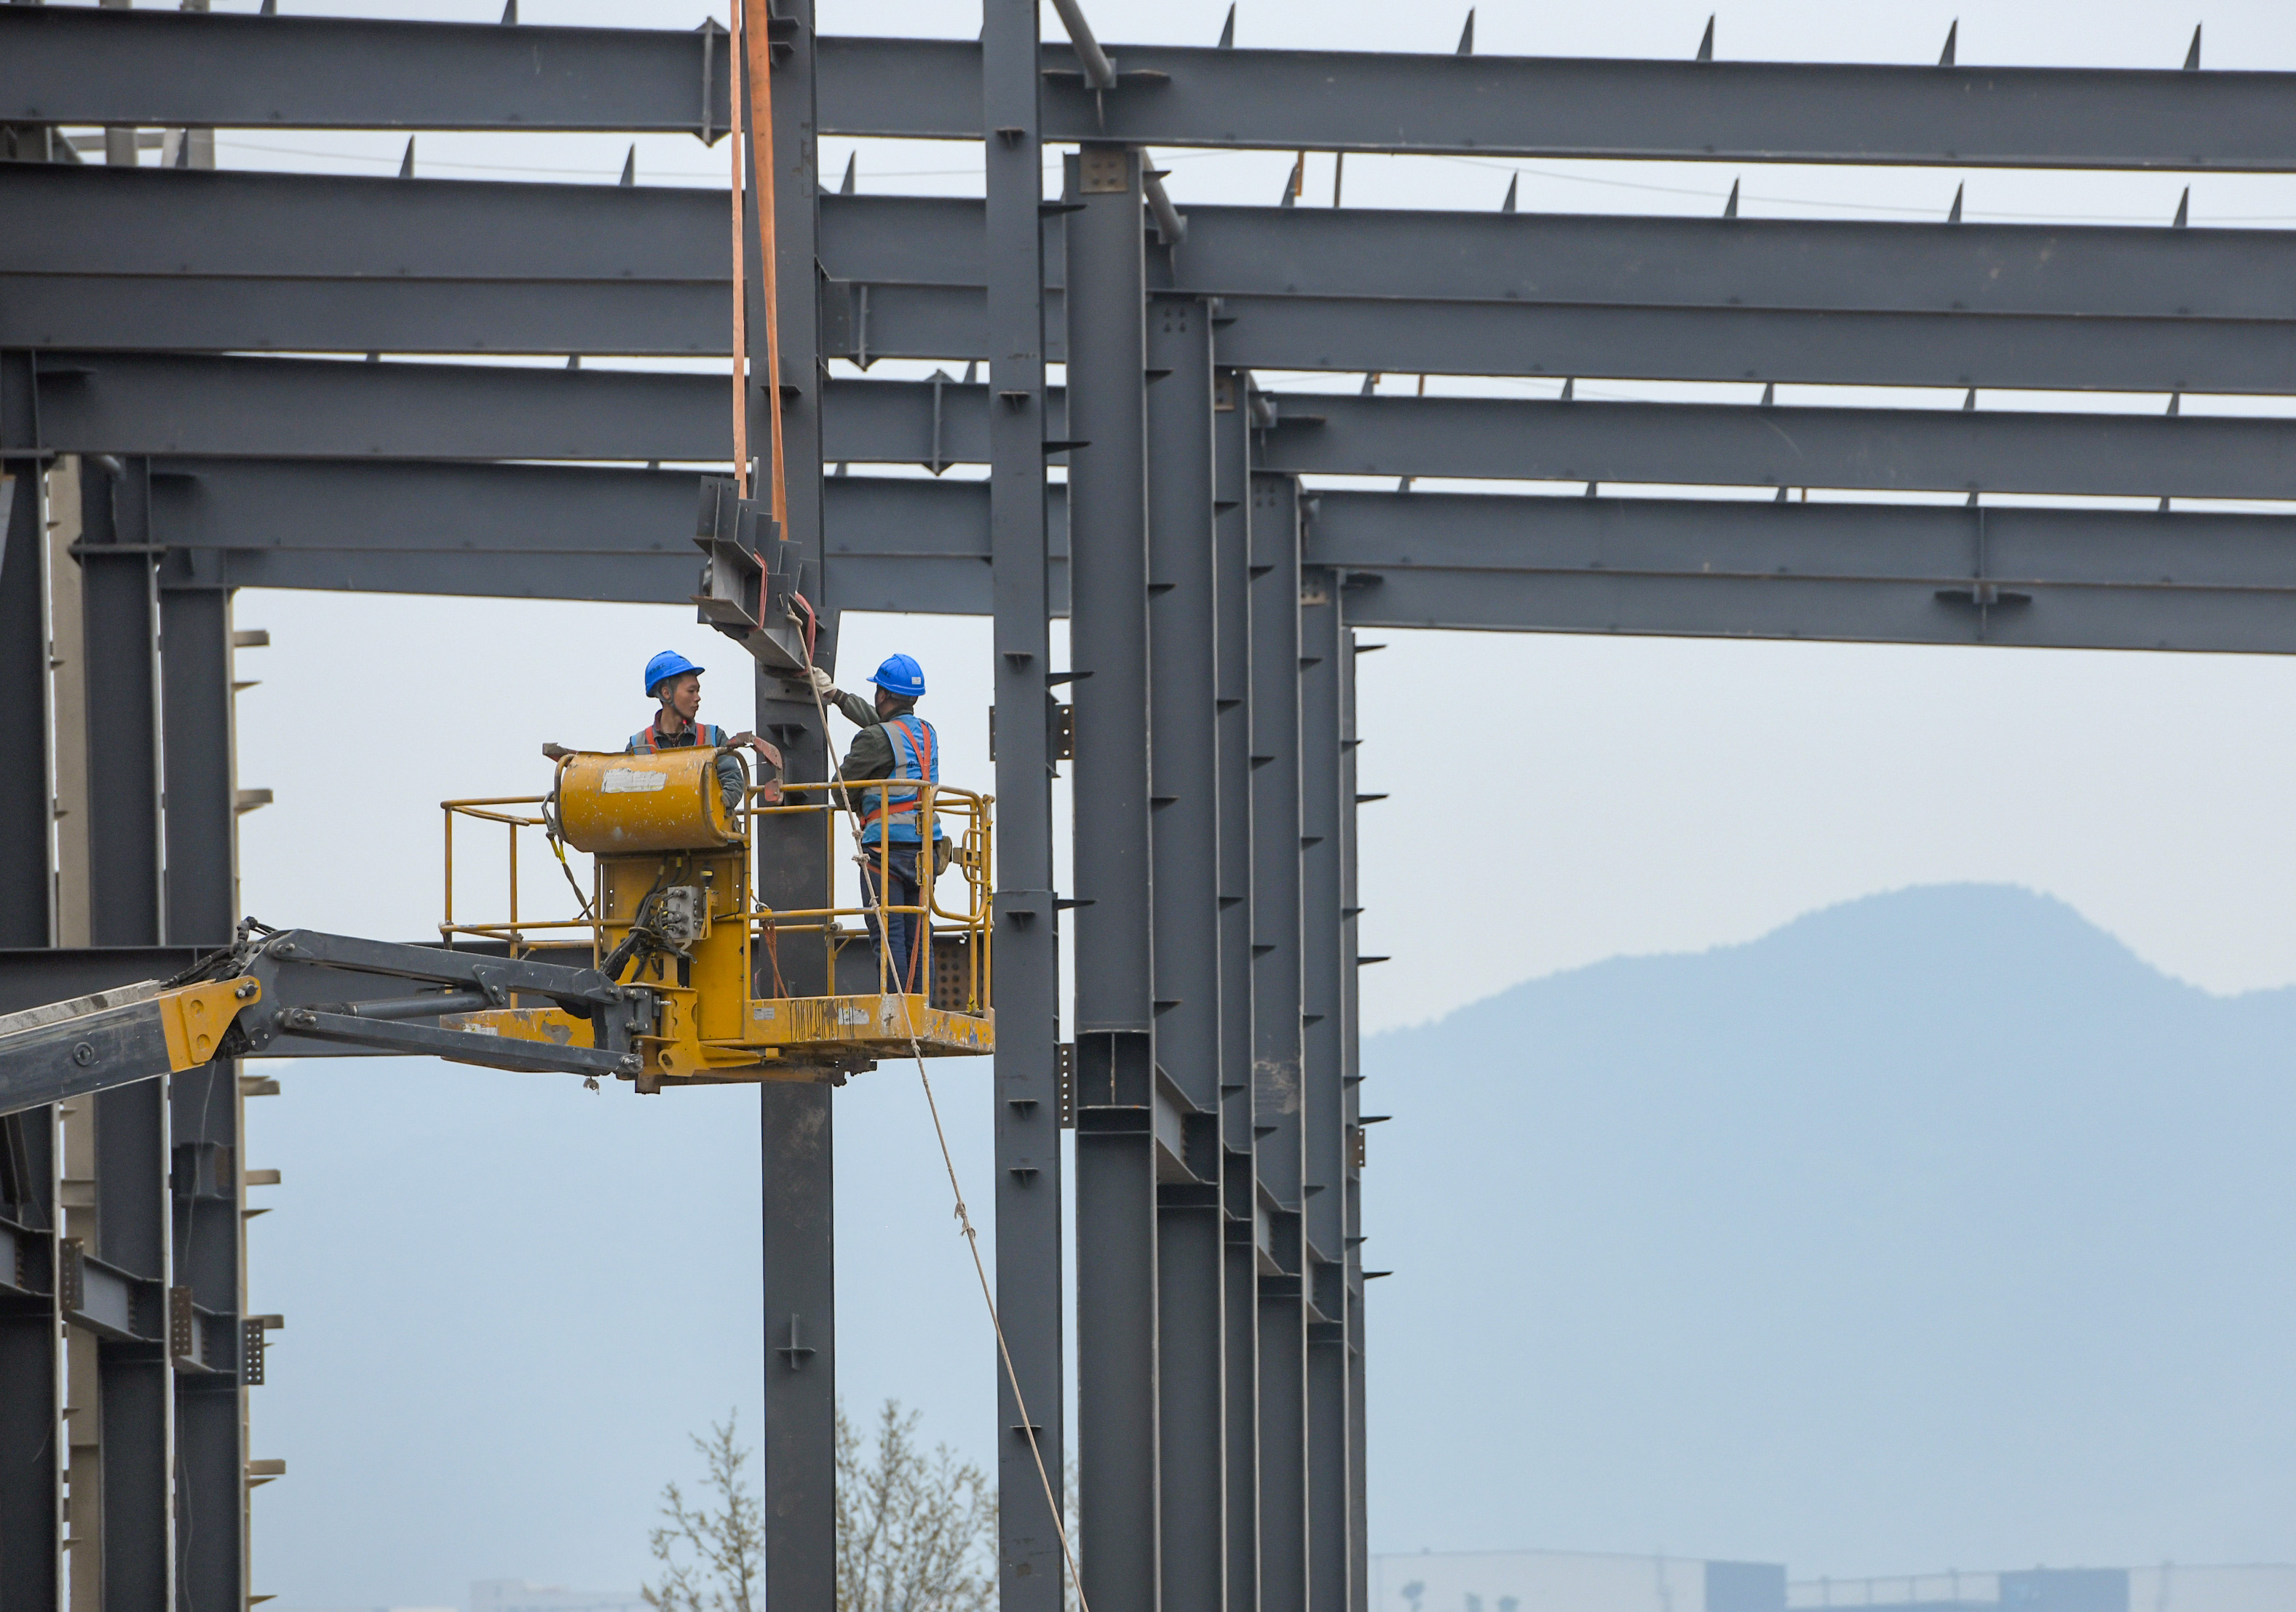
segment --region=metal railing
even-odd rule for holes
[[[857,944],[875,947],[869,990],[926,995],[936,1008],[983,1015],[992,1001],[991,904],[994,860],[992,796],[948,785],[917,785],[919,819],[935,824],[947,848],[945,867],[922,836],[917,843],[920,900],[910,903],[870,901],[865,879],[859,900],[800,909],[769,909],[754,899],[744,915],[753,962],[763,962],[763,992],[783,997],[782,945],[794,936],[818,939],[822,975],[836,995],[841,954]],[[514,958],[541,947],[589,943],[594,965],[607,950],[594,868],[578,874],[552,835],[545,795],[443,801],[441,939],[504,945]],[[877,890],[889,891],[895,854],[912,847],[898,842],[860,845],[847,822],[855,808],[833,785],[795,785],[751,786],[739,810],[745,844],[757,855],[758,828],[766,821],[822,817],[820,843],[830,863],[832,890],[837,858],[873,864]],[[475,919],[455,913],[455,863],[457,819],[465,828],[498,826],[504,830],[508,916]],[[540,855],[565,864],[570,891],[588,910],[576,916],[529,917],[521,908],[521,839],[530,832],[541,836]],[[927,942],[917,956],[925,977],[900,980],[888,946],[876,943],[874,927],[893,917],[923,924]],[[943,900],[943,885],[952,874],[959,878],[962,899]],[[751,891],[760,884],[753,864]]]

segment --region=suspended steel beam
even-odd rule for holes
[[[1192,206],[1187,242],[1152,256],[1152,290],[1225,296],[1308,296],[1648,308],[2274,320],[2296,318],[2296,231],[1923,224]],[[11,274],[483,280],[724,283],[730,261],[722,193],[711,190],[0,164],[0,210],[46,223],[10,245]],[[854,284],[983,285],[983,204],[965,198],[821,197],[821,259],[829,275]],[[1046,284],[1065,284],[1062,253],[1047,246]]]
[[[1065,44],[1045,46],[1044,138],[1055,144],[1098,138],[1154,145],[1443,152],[1477,155],[2278,171],[2296,168],[2296,120],[2284,73],[2127,70],[1662,62],[1112,45],[1119,86],[1095,95]],[[29,8],[0,15],[0,122],[241,127],[684,130],[712,137],[726,128],[724,38],[702,32],[91,12]],[[824,133],[979,140],[981,52],[977,42],[845,37],[820,41],[818,90]]]
[[[1261,467],[1291,473],[2260,499],[2296,499],[2296,420],[2264,417],[1639,403],[1290,393],[1275,398],[1279,412],[1259,442]],[[37,436],[19,436],[11,420],[0,447],[54,452],[235,456],[710,461],[729,454],[722,382],[706,375],[262,358],[63,355],[39,358]],[[992,402],[988,383],[842,379],[824,388],[824,454],[831,461],[947,466],[988,462]],[[1066,395],[1046,390],[1049,428],[1065,430]]]

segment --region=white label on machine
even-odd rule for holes
[[[603,772],[601,787],[602,794],[643,793],[658,792],[667,787],[668,774],[627,769],[611,769]]]

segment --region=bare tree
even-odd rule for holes
[[[914,1438],[919,1417],[889,1400],[881,1411],[873,1444],[865,1451],[840,1408],[836,1423],[836,1612],[988,1612],[995,1600],[996,1505],[988,1479],[977,1466],[957,1460],[944,1444],[927,1455]],[[689,1505],[676,1483],[664,1486],[660,1525],[651,1531],[648,1542],[663,1576],[643,1590],[645,1601],[661,1612],[751,1612],[764,1601],[762,1504],[748,1481],[750,1452],[739,1444],[732,1417],[693,1442],[706,1465],[701,1503]]]
[[[838,1419],[837,1612],[988,1612],[996,1597],[994,1562],[996,1510],[988,1482],[978,1466],[956,1460],[945,1444],[928,1457],[915,1441],[916,1412],[903,1415],[897,1401],[888,1401],[880,1414],[873,1449],[867,1452],[840,1410]]]
[[[760,1501],[749,1485],[747,1465],[751,1452],[736,1442],[734,1412],[724,1425],[713,1425],[709,1437],[689,1435],[706,1465],[705,1498],[698,1508],[690,1508],[675,1481],[665,1485],[661,1508],[662,1524],[649,1532],[649,1549],[664,1571],[661,1582],[641,1589],[645,1603],[663,1612],[753,1612],[753,1604],[762,1602],[763,1527]]]

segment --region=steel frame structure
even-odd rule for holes
[[[1801,222],[1170,205],[1144,154],[1149,146],[2071,169],[2296,171],[2296,98],[2276,73],[1546,60],[1132,46],[1039,39],[1037,0],[985,0],[978,42],[820,37],[809,0],[775,0],[774,140],[789,521],[833,645],[843,609],[990,615],[998,735],[996,1283],[1014,1380],[999,1379],[1000,1588],[1007,1612],[1058,1612],[1067,1595],[1030,1445],[1064,1450],[1063,1205],[1079,1242],[1077,1433],[1086,1587],[1098,1612],[1360,1612],[1366,1600],[1353,678],[1365,626],[2296,652],[2296,529],[2286,515],[2171,511],[2169,498],[2296,498],[2285,419],[1268,393],[1263,369],[2277,395],[2296,394],[2295,237],[2279,231]],[[0,781],[0,1010],[176,969],[234,920],[231,591],[250,586],[680,602],[691,596],[693,476],[655,465],[725,457],[722,384],[693,375],[415,363],[422,355],[726,355],[730,317],[723,192],[201,171],[217,127],[726,132],[735,72],[721,26],[688,33],[86,10],[0,6],[0,728],[17,766]],[[270,1319],[245,1314],[240,1105],[265,1086],[227,1065],[6,1122],[0,1204],[0,1609],[59,1606],[69,1543],[72,1608],[249,1605],[244,1399]],[[768,1600],[830,1605],[835,1357],[828,1087],[763,1088]],[[820,134],[981,141],[983,200],[826,194],[817,170]],[[826,761],[811,700],[761,671],[758,711],[802,773]],[[124,164],[138,127],[180,129],[178,169],[84,166],[61,128],[98,125]],[[1073,732],[1076,891],[1054,891],[1050,781]],[[830,358],[987,361],[980,381],[832,377]],[[1586,498],[1406,490],[1414,477],[1587,483]],[[1987,506],[1991,492],[2158,497],[2158,511]],[[1612,482],[1775,489],[1768,498],[1590,496]],[[1785,499],[1809,488],[1966,496],[1967,504]],[[1073,913],[1078,986],[1064,1040],[1057,967],[1062,912]],[[923,465],[936,479],[822,473],[828,465]],[[1060,198],[1041,194],[1044,147],[1070,147]],[[1398,491],[1308,487],[1330,474],[1399,477]],[[1053,663],[1050,621],[1070,618],[1070,664]]]

